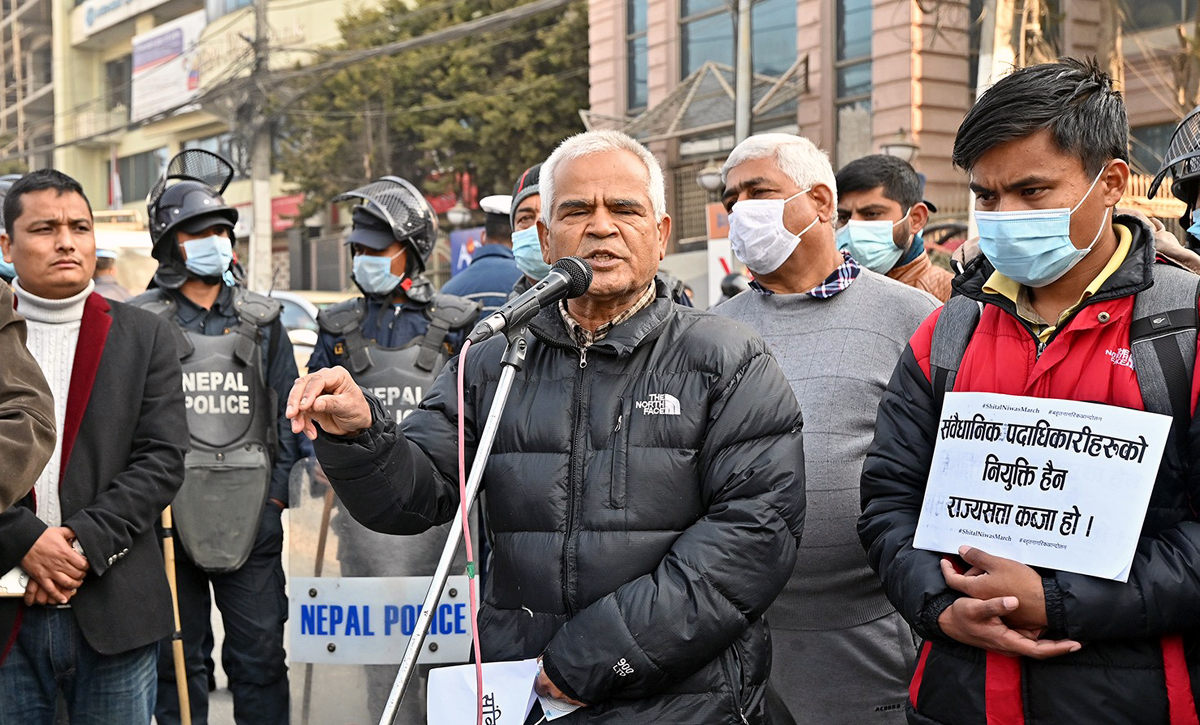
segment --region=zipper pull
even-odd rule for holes
[[[623,414],[619,414],[619,415],[615,430],[614,432],[620,432],[622,426],[623,420]]]
[[[587,348],[580,348],[580,361],[579,366],[581,370],[587,367],[586,352]]]

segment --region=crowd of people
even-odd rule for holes
[[[0,604],[0,724],[183,722],[205,723],[213,669],[212,603],[224,622],[223,660],[239,725],[289,722],[285,577],[281,562],[290,470],[310,455],[335,493],[342,576],[430,576],[460,503],[459,460],[471,461],[499,386],[507,336],[465,344],[471,326],[547,276],[554,261],[574,255],[593,272],[584,295],[546,304],[518,335],[526,346],[482,476],[483,591],[477,626],[483,662],[539,659],[535,692],[578,707],[563,723],[1019,725],[1025,723],[1200,724],[1194,689],[1200,678],[1200,424],[1194,421],[1200,259],[1187,246],[1200,242],[1200,149],[1170,149],[1161,175],[1187,207],[1188,238],[1175,240],[1154,220],[1116,208],[1128,184],[1128,125],[1123,99],[1096,64],[1069,59],[1020,69],[994,84],[964,117],[952,159],[970,178],[979,235],[951,271],[931,263],[922,235],[934,207],[913,167],[891,156],[865,156],[835,171],[826,152],[801,135],[757,134],[736,145],[721,169],[732,250],[752,275],[747,287],[706,312],[693,307],[689,289],[660,270],[672,232],[661,165],[642,144],[614,130],[572,135],[516,180],[511,195],[484,198],[485,233],[470,265],[438,291],[424,274],[438,236],[437,218],[416,184],[385,175],[335,199],[354,205],[347,240],[358,297],[322,310],[314,353],[300,376],[276,301],[245,288],[232,250],[237,212],[221,198],[234,168],[209,151],[186,150],[172,160],[147,201],[156,272],[148,292],[122,300],[96,243],[85,189],[55,169],[0,181],[4,197],[0,248],[15,280],[0,290],[0,565],[20,587]],[[951,390],[1076,401],[1165,413],[1173,422],[1126,582],[1034,566],[969,546],[942,553],[914,547],[945,397]],[[367,668],[369,711],[381,713],[394,668]],[[424,723],[423,692],[406,696],[397,722]],[[179,541],[171,589],[159,547],[163,535]],[[1128,363],[1138,342],[1152,345],[1155,365]],[[176,668],[171,644],[182,640],[185,667]],[[170,503],[174,525],[157,523]]]

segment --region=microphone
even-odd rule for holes
[[[479,322],[467,338],[472,345],[476,344],[507,328],[523,325],[533,318],[544,307],[560,300],[579,297],[586,292],[592,281],[592,271],[588,264],[579,258],[567,256],[557,261],[547,276],[521,295],[507,303],[498,310]]]

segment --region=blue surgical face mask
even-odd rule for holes
[[[183,242],[182,245],[187,257],[185,265],[188,270],[199,277],[223,277],[230,268],[233,261],[233,254],[232,243],[228,237],[221,235],[213,235],[208,237]]]
[[[1070,239],[1070,219],[1091,193],[1104,171],[1102,169],[1075,207],[1039,210],[999,211],[975,211],[981,251],[1000,273],[1021,284],[1031,287],[1043,287],[1058,280],[1090,253],[1105,228],[1110,210],[1107,209],[1094,238],[1086,248],[1078,249]]]
[[[551,266],[544,261],[541,248],[536,224],[524,229],[512,232],[512,249],[517,266],[524,275],[534,280],[541,280],[550,273]]]
[[[911,212],[911,208],[900,220],[894,223],[887,221],[850,220],[838,229],[836,236],[839,249],[849,252],[854,259],[870,270],[880,274],[885,274],[892,270],[903,254],[904,250],[896,245],[893,235],[894,228],[905,221]]]
[[[392,260],[402,252],[390,257],[374,256],[359,254],[354,257],[353,264],[353,277],[366,294],[390,294],[402,283],[403,278],[391,273]]]
[[[1188,228],[1187,232],[1195,238],[1200,239],[1200,209],[1198,209],[1193,211],[1191,216],[1193,224]]]

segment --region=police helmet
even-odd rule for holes
[[[1188,113],[1174,131],[1163,158],[1163,162],[1153,180],[1147,194],[1148,198],[1154,198],[1160,186],[1169,174],[1172,178],[1171,191],[1174,196],[1187,205],[1187,213],[1180,219],[1185,228],[1191,224],[1190,215],[1196,207],[1197,192],[1200,191],[1200,105]]]
[[[352,200],[360,202],[354,209],[352,215],[353,228],[346,242],[380,250],[385,249],[395,242],[401,242],[409,248],[408,271],[410,278],[423,274],[437,240],[438,226],[436,215],[426,199],[410,182],[395,176],[385,176],[375,181],[335,197],[332,202]]]
[[[22,174],[7,174],[0,177],[0,209],[2,209],[3,203],[8,191],[15,182],[21,178]],[[0,233],[6,233],[6,226],[2,211],[0,211]]]
[[[233,165],[217,154],[201,149],[186,149],[171,160],[163,177],[153,187],[147,199],[147,207],[153,244],[152,255],[161,264],[183,263],[176,240],[176,232],[199,233],[213,226],[227,227],[232,237],[232,230],[238,219],[238,212],[220,196],[234,177]]]

